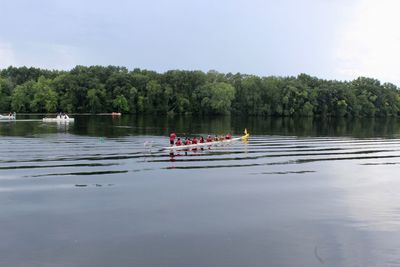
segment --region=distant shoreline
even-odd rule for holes
[[[25,113],[19,112],[21,113],[17,113],[17,115],[49,115],[49,114],[53,115],[57,115],[59,113],[57,112],[40,113]],[[97,114],[89,113],[68,113],[68,115],[112,115],[112,113],[95,113]]]
[[[135,69],[131,71],[124,67],[114,66],[77,66],[69,71],[46,70],[37,68],[15,67],[0,70],[0,110],[6,113],[10,111],[19,113],[54,114],[59,110],[71,114],[92,114],[111,115],[111,112],[120,112],[126,114],[144,114],[167,115],[183,114],[204,115],[231,115],[288,117],[400,117],[400,90],[395,84],[384,83],[372,78],[360,77],[352,81],[323,80],[303,73],[296,76],[280,77],[274,76],[262,77],[254,75],[197,71],[173,70],[162,73],[148,70]]]

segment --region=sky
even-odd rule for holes
[[[250,0],[150,0],[146,1],[128,0],[11,0],[0,0],[0,69],[12,65],[68,70],[77,65],[113,65],[154,70],[160,72],[176,69],[247,73],[262,76],[290,76],[304,73],[326,79],[351,80],[361,76],[365,76],[400,85],[400,51],[400,32],[397,28],[400,23],[400,0]]]

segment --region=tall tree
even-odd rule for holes
[[[127,99],[122,95],[118,95],[113,101],[113,107],[119,112],[128,112],[129,110],[129,105]]]
[[[30,109],[34,112],[53,112],[57,111],[58,102],[58,98],[57,94],[53,88],[52,84],[52,80],[46,78],[41,76],[36,83],[33,84],[33,98],[30,104]]]

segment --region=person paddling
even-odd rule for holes
[[[192,144],[190,137],[189,139],[188,137],[185,141],[185,145],[189,145]]]
[[[173,131],[172,130],[169,138],[171,147],[173,145],[174,145],[175,140],[176,136],[175,132]]]
[[[212,142],[212,137],[209,135],[208,134],[206,141],[207,142]]]
[[[191,140],[191,144],[196,145],[198,144],[198,140],[196,136],[192,138],[194,139]],[[198,150],[197,149],[197,146],[195,146],[191,149],[194,151]]]
[[[182,142],[180,138],[177,138],[177,140],[175,144],[177,146],[182,146]]]
[[[200,136],[199,143],[201,144],[205,143],[205,138],[204,140],[203,136]],[[203,150],[204,150],[204,148],[202,145],[200,149]]]
[[[232,139],[232,136],[229,132],[225,137],[226,140],[228,140]]]
[[[192,140],[192,144],[197,144],[198,142],[197,136],[196,138],[195,136]]]

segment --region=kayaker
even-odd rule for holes
[[[174,131],[171,131],[170,137],[169,138],[171,147],[173,144],[174,146],[175,138],[177,137]]]
[[[205,143],[205,138],[204,140],[203,136],[200,136],[199,143],[201,144]],[[204,148],[202,145],[200,149],[203,150],[204,150]]]
[[[232,136],[229,132],[225,137],[226,140],[228,140],[232,139]]]
[[[219,141],[219,139],[217,135],[215,135],[214,140],[215,141]]]
[[[190,139],[191,138],[187,138],[185,141],[185,145],[190,145],[192,143]]]
[[[180,138],[177,138],[177,140],[175,144],[177,146],[181,146],[182,144],[182,142]]]
[[[192,138],[194,139],[191,140],[191,144],[195,145],[198,144],[198,140],[196,136]],[[195,146],[191,149],[194,151],[198,150],[197,149],[197,146]]]
[[[212,142],[212,139],[210,135],[208,135],[206,141],[207,142]]]
[[[198,140],[195,136],[192,141],[192,144],[197,144],[198,142]]]

